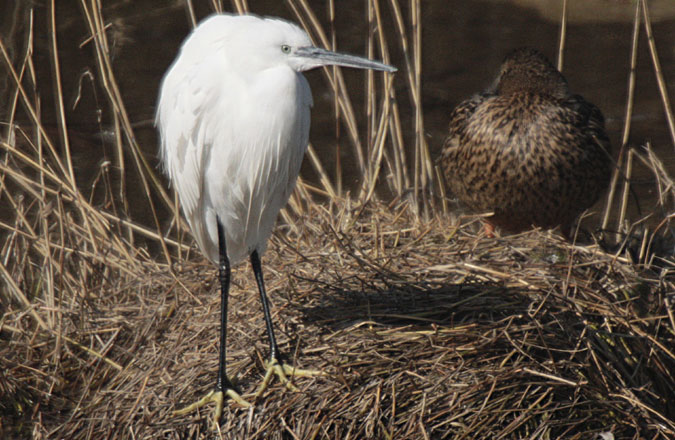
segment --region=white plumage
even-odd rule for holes
[[[215,263],[218,259],[217,214],[226,232],[228,257],[234,264],[257,250],[262,255],[279,211],[286,203],[295,183],[308,141],[312,95],[307,81],[294,67],[280,48],[284,45],[295,47],[312,46],[304,31],[285,21],[248,16],[216,15],[203,22],[183,44],[180,54],[166,75],[162,84],[157,114],[157,121],[161,136],[161,159],[179,196],[183,211],[198,244],[203,253]],[[266,54],[259,57],[246,54]]]
[[[314,375],[318,373],[284,366],[274,335],[262,274],[260,257],[264,251],[279,211],[286,203],[294,186],[308,142],[312,98],[309,85],[300,72],[324,65],[337,65],[394,72],[394,68],[374,61],[313,47],[307,34],[294,24],[278,19],[253,16],[216,15],[202,22],[184,42],[178,56],[164,77],[161,87],[156,120],[161,140],[160,154],[162,164],[178,194],[184,215],[201,250],[211,260],[219,264],[219,278],[221,289],[221,338],[218,376],[215,389],[203,399],[176,414],[184,414],[211,401],[216,402],[215,421],[220,418],[225,393],[243,406],[249,405],[235,390],[226,373],[226,338],[227,302],[231,266],[249,255],[259,290],[270,343],[268,370],[258,395],[275,372],[291,389],[295,389],[285,375]]]

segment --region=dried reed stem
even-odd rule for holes
[[[561,72],[563,71],[564,57],[564,50],[566,38],[567,24],[567,14],[568,0],[563,0],[563,4],[561,20],[559,40],[558,54],[557,59],[557,69]]]
[[[649,47],[655,74],[667,121],[674,150],[675,148],[675,117],[671,106],[666,83],[664,78],[657,51],[654,37],[651,25],[651,21],[648,8],[648,2],[644,0],[640,0],[642,8],[648,42]]]
[[[601,229],[607,230],[612,210],[612,206],[619,178],[622,172],[623,160],[628,143],[630,131],[633,110],[635,90],[637,58],[640,24],[640,2],[636,2],[631,48],[630,67],[628,78],[627,99],[624,120],[624,125],[621,145],[615,168],[613,172],[606,201]]]

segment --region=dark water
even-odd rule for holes
[[[483,89],[490,83],[504,55],[516,46],[534,46],[555,60],[560,28],[553,5],[558,2],[542,1],[538,5],[550,5],[538,11],[522,5],[528,1],[470,1],[422,0],[423,104],[426,134],[433,153],[442,145],[449,111],[462,100]],[[103,4],[116,77],[139,142],[151,162],[156,165],[157,137],[152,123],[159,83],[190,27],[184,3],[155,0],[109,0]],[[627,1],[594,0],[586,11],[572,11],[567,31],[564,72],[574,92],[583,95],[604,111],[610,136],[617,151],[620,143],[626,101],[632,27],[632,6],[617,17],[613,11]],[[109,141],[111,108],[99,83],[94,48],[85,42],[88,32],[79,3],[75,1],[58,1],[56,10],[59,51],[68,125],[80,184],[90,187],[103,157],[114,162],[115,149]],[[639,45],[636,93],[630,144],[635,146],[650,142],[673,176],[675,172],[675,156],[652,66],[643,27]],[[42,2],[33,5],[34,60],[43,121],[56,139],[57,130],[51,65],[48,12]],[[324,164],[332,176],[336,143],[332,97],[317,72],[308,74],[316,101],[312,124],[311,141],[326,159]],[[651,1],[655,14],[653,28],[664,76],[668,84],[671,101],[675,101],[675,0]],[[366,38],[365,1],[341,0],[336,2],[338,48],[345,52],[363,53]],[[17,66],[26,47],[30,2],[9,1],[0,6],[0,34]],[[637,166],[635,187],[643,214],[652,209],[654,184],[649,174]],[[248,6],[255,13],[294,19],[285,1],[251,1]],[[406,128],[414,127],[404,78],[400,73],[396,86]],[[0,69],[0,118],[4,122],[7,116],[8,91],[13,90],[2,61]],[[127,193],[136,219],[147,216],[143,192],[135,189]],[[392,29],[387,29],[393,64],[403,66],[400,49]],[[328,29],[326,1],[309,1]],[[209,15],[211,1],[195,2],[197,18]],[[346,72],[357,93],[362,92],[362,76]],[[342,155],[343,167],[350,170],[351,150],[345,148]],[[386,23],[392,23],[388,2],[381,2]],[[309,180],[315,179],[312,168],[305,162],[303,172]],[[358,176],[345,174],[345,186],[353,185]],[[402,2],[404,15],[409,21],[408,2]]]

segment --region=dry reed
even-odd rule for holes
[[[413,0],[404,10],[397,0],[367,2],[368,52],[387,61],[393,44],[404,54],[399,77],[414,106],[413,135],[406,137],[393,84],[368,75],[365,136],[359,129],[348,89],[339,69],[324,71],[326,83],[335,97],[336,123],[345,130],[363,180],[355,197],[343,196],[339,177],[330,178],[316,152],[310,148],[309,161],[320,176],[318,185],[301,179],[265,256],[265,271],[282,349],[297,366],[323,369],[327,377],[296,380],[297,394],[275,384],[247,410],[228,405],[220,433],[211,433],[205,412],[174,419],[170,412],[209,389],[216,371],[218,304],[214,269],[194,249],[172,198],[140,149],[115,78],[100,2],[81,0],[81,11],[112,120],[117,167],[103,161],[91,188],[78,187],[60,86],[59,42],[54,36],[50,44],[58,118],[56,135],[45,127],[33,64],[32,19],[23,53],[17,57],[0,38],[0,57],[12,85],[3,117],[0,162],[0,280],[0,436],[11,438],[292,438],[296,439],[557,438],[582,439],[610,432],[617,438],[669,439],[675,437],[675,319],[673,311],[675,283],[670,222],[675,202],[673,179],[649,145],[637,150],[627,146],[634,82],[630,76],[624,144],[611,194],[621,195],[619,207],[607,202],[608,219],[629,204],[630,165],[646,167],[653,174],[658,198],[653,231],[643,221],[619,222],[602,244],[571,244],[548,232],[537,231],[489,240],[477,232],[477,216],[452,220],[424,138],[421,96],[421,1]],[[229,347],[231,373],[244,393],[252,392],[261,379],[265,328],[247,267],[234,270]],[[330,46],[338,29],[326,31],[308,1],[290,0],[286,2],[318,44]],[[130,218],[125,181],[136,174],[151,209],[150,227]],[[159,213],[162,208],[175,214],[169,232]],[[387,185],[390,202],[376,196],[376,185]],[[193,3],[184,2],[193,25],[197,20]],[[636,34],[641,16],[648,18],[646,5],[636,12]],[[387,40],[383,28],[395,29],[398,40]],[[50,27],[55,27],[55,1],[50,2]],[[231,9],[248,10],[247,1],[237,0]],[[656,51],[651,49],[656,75],[661,75]],[[435,195],[443,194],[441,210]],[[216,0],[211,8],[224,9]],[[104,194],[102,205],[94,195]]]

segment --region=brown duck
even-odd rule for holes
[[[604,129],[604,119],[599,109],[580,96],[570,94],[566,80],[541,52],[528,48],[515,50],[506,57],[494,84],[489,90],[461,103],[451,114],[449,130],[440,161],[448,188],[466,207],[478,212],[494,212],[487,220],[486,229],[490,234],[495,226],[514,233],[536,226],[544,228],[561,227],[561,232],[569,238],[571,225],[580,213],[593,205],[607,187],[611,172],[611,146]]]

